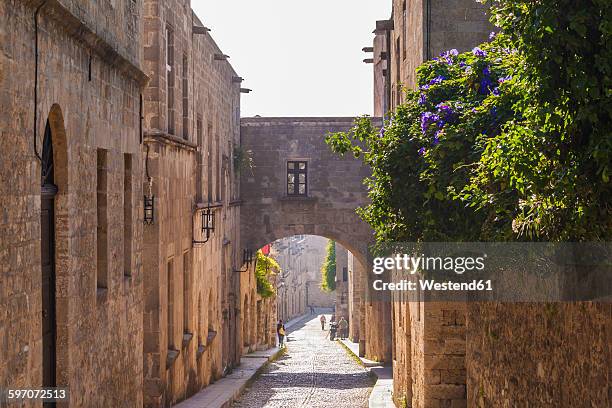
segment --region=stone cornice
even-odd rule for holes
[[[192,151],[196,151],[198,146],[195,144],[174,135],[169,134],[169,133],[157,130],[150,131],[144,131],[144,142],[153,142],[162,143],[175,146]]]
[[[128,57],[121,54],[113,45],[109,43],[95,32],[83,21],[76,16],[58,0],[48,0],[42,9],[43,13],[55,21],[71,36],[82,42],[96,53],[104,62],[118,70],[137,82],[142,89],[147,85],[149,78],[141,69],[136,62],[131,61]]]

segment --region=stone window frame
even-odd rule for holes
[[[286,186],[286,194],[290,197],[308,197],[308,160],[304,159],[288,159],[285,168],[287,174],[285,186]],[[300,175],[304,175],[304,182],[300,181]],[[300,186],[304,186],[303,194],[300,191]],[[293,182],[290,182],[290,176],[294,175]],[[294,185],[291,191],[290,189],[290,185]],[[303,168],[300,167],[303,163]],[[297,183],[295,182],[297,178]]]

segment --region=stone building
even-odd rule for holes
[[[238,226],[240,218],[240,196],[235,152],[240,149],[240,79],[193,10],[188,0],[165,1],[145,0],[144,67],[151,80],[144,94],[144,193],[153,203],[154,220],[144,227],[144,339],[144,402],[147,407],[167,406],[188,397],[228,372],[239,363],[242,353],[270,343],[274,316],[273,303],[258,298],[252,263],[244,265]]]
[[[442,52],[454,48],[461,52],[469,50],[478,44],[488,40],[489,35],[493,28],[489,21],[486,12],[488,6],[474,0],[391,0],[393,3],[391,19],[377,21],[374,33],[373,47],[364,47],[364,51],[374,53],[366,62],[374,63],[374,116],[382,116],[402,102],[404,94],[403,89],[415,87],[416,75],[415,70],[422,63],[437,56]]]
[[[469,50],[481,42],[487,41],[489,33],[493,30],[486,14],[486,6],[473,0],[430,1],[393,0],[392,17],[388,20],[377,21],[372,46],[363,50],[373,53],[372,58],[365,61],[373,63],[374,85],[374,115],[383,115],[397,107],[403,100],[405,90],[416,87],[416,68],[422,63],[453,47],[461,52]],[[393,331],[392,355],[394,382],[394,396],[396,403],[419,407],[456,406],[465,406],[467,397],[465,356],[466,352],[465,331],[465,305],[434,302],[423,302],[418,299],[407,299],[403,292],[393,294],[391,301],[391,316]],[[372,306],[383,307],[382,302],[375,302]]]
[[[315,309],[330,309],[334,307],[335,294],[326,292],[321,289],[321,267],[324,261],[326,254],[327,239],[319,236],[307,235],[299,235],[275,241],[272,246],[272,254],[281,267],[281,274],[278,278],[278,289],[277,308],[279,318],[286,321],[299,316],[310,313],[310,305]]]
[[[392,351],[394,390],[393,396],[398,406],[428,407],[502,406],[572,406],[579,405],[608,406],[610,402],[606,390],[611,355],[604,345],[610,339],[606,335],[612,308],[609,303],[524,304],[472,303],[425,301],[421,291],[412,296],[399,292],[392,294]],[[393,0],[393,17],[376,23],[373,45],[363,50],[374,54],[366,62],[373,63],[374,83],[374,112],[378,117],[395,108],[403,99],[403,88],[415,88],[415,68],[424,61],[435,57],[441,52],[454,48],[462,53],[487,40],[492,28],[485,14],[485,5],[470,0],[428,1]],[[350,296],[349,306],[357,302],[354,291]],[[404,277],[399,273],[392,281]],[[366,315],[370,305],[366,301]]]
[[[102,2],[0,0],[0,144],[2,155],[0,164],[0,388],[39,388],[45,386],[70,387],[69,405],[76,407],[133,407],[142,405],[143,279],[142,228],[142,135],[140,131],[140,96],[147,79],[141,64],[142,1],[129,0]]]

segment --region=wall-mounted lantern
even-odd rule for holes
[[[203,234],[208,238],[209,238],[211,233],[214,232],[215,227],[214,222],[215,215],[210,206],[208,206],[204,212],[202,214],[202,234]]]
[[[215,226],[215,215],[213,210],[209,203],[207,207],[202,211],[201,216],[201,233],[206,239],[202,241],[194,240],[193,241],[194,244],[203,244],[209,241],[212,232],[214,232]]]
[[[234,270],[234,272],[242,273],[243,272],[247,272],[249,268],[254,262],[254,258],[253,251],[249,249],[244,249],[243,251],[243,255],[242,264],[247,266],[246,267],[246,268],[242,270]]]
[[[143,207],[144,211],[144,224],[149,225],[154,225],[155,201],[155,197],[152,192],[153,181],[153,177],[149,176],[148,158],[149,154],[149,146],[147,143],[147,150],[145,162],[145,168],[146,174],[148,181],[148,196],[145,192],[144,199],[144,203]]]
[[[155,199],[154,195],[147,197],[147,195],[144,195],[144,223],[148,225],[150,225],[154,224],[154,207]]]

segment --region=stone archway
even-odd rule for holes
[[[278,239],[295,235],[318,235],[334,240],[353,253],[360,266],[355,277],[362,285],[359,293],[354,296],[360,299],[360,327],[371,327],[359,331],[365,354],[388,360],[391,354],[390,331],[390,306],[378,304],[365,306],[363,289],[365,289],[369,262],[368,247],[374,240],[372,229],[356,215],[356,209],[365,205],[369,202],[364,181],[371,173],[369,168],[349,153],[342,157],[334,154],[325,142],[325,136],[330,132],[347,132],[353,127],[355,118],[348,117],[298,118],[266,118],[260,117],[241,119],[241,149],[252,154],[254,169],[241,169],[241,247],[254,250]]]
[[[367,261],[367,248],[373,241],[372,229],[354,213],[357,208],[368,203],[367,192],[362,180],[370,175],[369,168],[349,154],[341,157],[331,152],[324,139],[327,133],[351,130],[355,118],[248,118],[241,121],[241,149],[251,152],[254,165],[252,170],[242,168],[241,181],[241,241],[244,248],[256,249],[278,239],[294,235],[319,235],[340,243],[349,250],[365,265]],[[288,162],[307,162],[305,195],[288,194]]]

